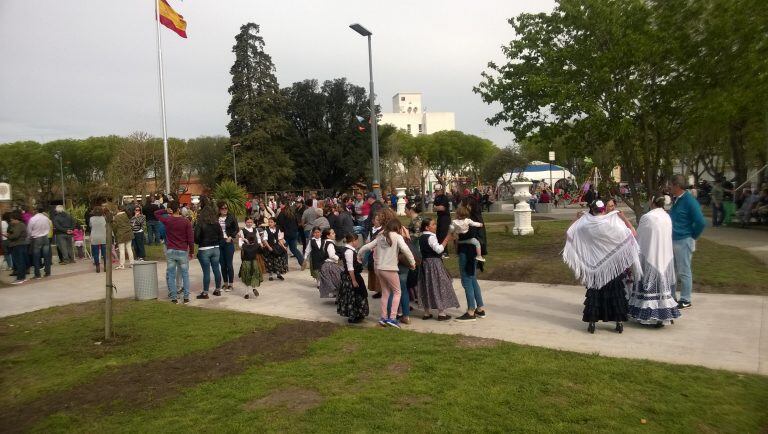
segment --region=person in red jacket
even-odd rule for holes
[[[189,303],[189,261],[194,255],[194,238],[192,226],[189,220],[182,216],[179,211],[179,203],[171,200],[167,209],[160,209],[154,212],[157,219],[164,224],[166,231],[166,239],[167,247],[166,251],[167,265],[166,275],[169,297],[173,303],[177,303],[176,273],[181,270],[183,285],[183,303]],[[170,216],[167,211],[172,212]]]

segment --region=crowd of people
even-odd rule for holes
[[[696,241],[704,230],[706,223],[699,204],[687,188],[685,178],[679,174],[672,178],[670,191],[657,194],[650,201],[651,210],[641,217],[637,230],[612,201],[594,200],[590,205],[590,211],[582,215],[569,227],[563,257],[576,276],[587,287],[582,320],[588,324],[588,332],[595,333],[597,321],[616,322],[616,332],[623,333],[623,325],[630,317],[642,324],[663,327],[680,317],[680,310],[692,307],[692,282],[691,261]]]

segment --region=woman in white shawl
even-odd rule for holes
[[[641,217],[637,232],[640,249],[640,255],[643,272],[642,278],[635,280],[629,302],[629,315],[642,324],[653,325],[660,327],[671,323],[681,315],[672,296],[674,286],[676,281],[674,267],[672,240],[672,225],[670,217],[664,209],[665,197],[661,196],[653,199],[651,206],[652,210]]]
[[[619,211],[605,213],[605,204],[599,200],[592,205],[592,213],[585,214],[572,224],[568,230],[563,256],[564,261],[587,288],[582,320],[588,323],[588,331],[594,334],[596,321],[615,321],[617,333],[623,333],[623,322],[627,320],[626,280],[630,274],[630,269],[634,269],[636,274],[642,273],[639,262],[639,247],[632,231],[624,221]]]

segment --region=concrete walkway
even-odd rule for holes
[[[622,335],[613,332],[613,324],[599,324],[595,335],[586,333],[586,325],[580,321],[584,291],[581,287],[557,285],[480,281],[489,317],[472,323],[422,321],[418,309],[411,318],[411,325],[404,325],[405,329],[423,332],[470,335],[550,348],[620,357],[655,360],[680,364],[689,364],[741,372],[768,375],[768,297],[708,294],[695,294],[694,308],[685,311],[676,324],[660,329],[646,328],[633,323],[628,323]],[[309,273],[297,271],[295,260],[291,259],[291,270],[285,282],[265,282],[259,290],[262,296],[245,301],[243,285],[237,282],[235,291],[207,300],[192,299],[191,306],[226,309],[299,319],[345,323],[345,319],[337,315],[333,301],[320,299]],[[0,318],[49,307],[105,298],[104,274],[96,274],[87,262],[53,268],[53,277],[0,289]],[[132,270],[114,271],[114,281],[119,299],[133,297]],[[192,291],[200,292],[202,274],[197,260],[190,265]],[[371,314],[365,325],[374,326],[380,310],[378,301],[371,299]],[[162,300],[166,300],[164,279],[165,263],[158,263]],[[458,280],[453,283],[463,307],[466,302]],[[449,312],[456,317],[462,313],[458,308]],[[9,282],[8,272],[3,272],[2,281]],[[236,257],[236,270],[240,260]]]

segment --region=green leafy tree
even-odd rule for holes
[[[339,190],[347,187],[358,180],[367,178],[370,172],[370,127],[367,119],[360,123],[358,117],[368,118],[369,100],[364,88],[347,82],[345,77],[326,81],[321,85],[314,79],[295,83],[282,91],[287,101],[286,118],[292,127],[289,136],[289,144],[284,148],[297,167],[310,168],[313,170],[297,170],[294,185],[302,187],[319,187]],[[380,142],[384,135],[388,132],[380,130]]]
[[[254,23],[247,23],[241,27],[233,48],[235,60],[230,72],[232,76],[232,84],[228,90],[231,96],[228,112],[230,120],[227,126],[232,144],[240,143],[238,164],[238,177],[251,191],[272,189],[288,184],[293,178],[293,163],[283,151],[288,125],[284,118],[285,102],[275,75],[275,68],[270,56],[264,51],[265,41],[259,34],[259,26]],[[230,155],[226,154],[222,159],[218,172],[219,179],[229,176],[232,160]]]
[[[230,146],[230,139],[223,136],[203,136],[187,140],[187,148],[190,170],[199,177],[202,184],[208,188],[213,188],[216,184],[218,169],[224,156],[231,151]]]

